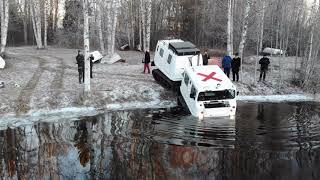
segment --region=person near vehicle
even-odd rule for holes
[[[89,60],[90,58],[90,78],[93,78],[92,70],[93,66],[94,62],[93,64],[94,58],[93,54],[91,54]]]
[[[143,60],[144,65],[144,69],[143,73],[146,73],[146,70],[148,70],[148,74],[150,74],[150,61],[151,63],[150,59],[150,55],[149,51],[146,51],[145,53],[144,62]]]
[[[232,58],[228,55],[227,55],[223,58],[222,63],[222,67],[224,70],[224,72],[227,76],[228,77],[230,76],[230,72],[231,68]]]
[[[239,73],[241,65],[241,58],[240,58],[238,53],[235,53],[235,57],[233,58],[232,63],[231,62],[232,67],[233,81],[237,81],[238,83],[239,79]]]
[[[206,49],[203,56],[203,64],[204,66],[208,65],[208,60],[210,59],[210,55],[209,57],[208,53]]]
[[[80,50],[78,50],[78,56],[77,54],[76,59],[78,67],[79,78],[79,82],[81,85],[84,81],[84,57]]]
[[[263,58],[260,59],[259,64],[261,65],[260,70],[260,76],[259,81],[263,80],[264,81],[265,81],[267,70],[268,72],[268,68],[270,63],[269,57],[268,59],[266,55],[264,55]]]

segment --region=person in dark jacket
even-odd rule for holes
[[[93,78],[92,70],[93,66],[94,62],[93,64],[94,57],[91,53],[90,58],[90,78]]]
[[[145,53],[144,62],[143,60],[144,65],[144,69],[143,73],[146,73],[146,70],[148,70],[148,74],[150,74],[150,61],[151,63],[150,59],[150,55],[149,51],[146,51]]]
[[[224,69],[224,73],[229,77],[230,76],[230,72],[231,68],[232,58],[228,55],[227,55],[223,58],[222,63],[222,68]]]
[[[79,82],[81,85],[84,81],[84,56],[82,55],[80,50],[78,50],[78,55],[76,56],[76,60],[78,65],[79,81]]]
[[[238,83],[239,79],[239,73],[241,65],[241,58],[240,58],[238,53],[236,53],[234,59],[233,57],[232,64],[231,62],[232,67],[233,81],[237,81]]]
[[[262,59],[260,59],[259,64],[261,65],[260,70],[260,76],[259,81],[261,81],[263,77],[263,82],[264,81],[265,81],[267,70],[268,72],[268,69],[270,62],[269,58],[268,58],[264,55]]]
[[[203,64],[204,66],[208,65],[208,60],[210,59],[210,55],[209,57],[208,53],[206,49],[205,52],[203,56]]]

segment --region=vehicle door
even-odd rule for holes
[[[191,113],[195,115],[196,115],[198,111],[197,106],[197,90],[194,85],[190,82],[189,85],[189,93],[188,102],[187,102]]]

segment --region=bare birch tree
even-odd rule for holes
[[[42,49],[43,48],[42,37],[41,32],[42,34],[41,19],[41,11],[40,4],[39,0],[31,0],[31,15],[33,27],[35,39],[36,39],[37,47],[38,49]]]
[[[244,16],[242,32],[241,39],[239,46],[239,55],[241,59],[241,80],[243,75],[243,70],[242,66],[243,62],[243,54],[246,41],[247,35],[248,26],[249,18],[249,14],[251,7],[251,0],[246,0],[246,6]]]
[[[106,54],[109,56],[111,56],[110,50],[111,48],[111,39],[112,41],[111,35],[112,23],[111,10],[112,4],[112,0],[109,0],[105,2],[106,4],[106,15],[105,13],[106,19],[106,33],[107,31],[106,38]]]
[[[145,50],[146,46],[145,48],[146,45],[146,5],[145,7],[146,3],[147,0],[140,0],[141,5],[140,3],[141,23],[142,30],[141,28],[142,34],[142,43],[144,44],[141,44],[141,48],[144,52],[146,49]]]
[[[228,0],[228,15],[227,32],[227,47],[228,55],[231,56],[233,55],[233,15],[232,17],[233,13],[232,14],[233,10],[233,0]]]
[[[84,24],[84,35],[83,33],[84,41],[84,46],[85,64],[85,87],[84,89],[85,93],[89,93],[91,88],[90,87],[90,67],[89,52],[90,48],[89,33],[89,4],[88,0],[83,0],[83,6]]]
[[[309,45],[308,49],[309,48],[308,52],[307,59],[304,63],[303,67],[305,67],[304,74],[302,74],[303,76],[303,87],[305,87],[308,83],[311,73],[313,67],[312,66],[313,63],[311,62],[313,61],[312,57],[314,49],[314,36],[315,32],[316,22],[317,16],[316,18],[317,12],[317,0],[314,0],[312,7],[310,18],[309,20],[311,29],[310,32]]]
[[[9,0],[1,0],[0,2],[1,24],[1,41],[0,56],[4,54],[5,53],[5,49],[7,41],[8,26],[9,20]]]
[[[104,54],[105,54],[104,40],[103,36],[102,23],[102,9],[101,11],[102,3],[104,3],[100,0],[98,0],[97,3],[97,25],[98,33],[99,37],[100,49],[103,55]]]
[[[110,54],[113,55],[115,51],[115,40],[117,25],[118,19],[119,3],[120,3],[119,0],[113,0],[113,17],[111,33],[111,37]]]
[[[263,51],[263,47],[264,31],[264,25],[265,13],[266,3],[265,1],[267,0],[261,0],[262,2],[261,16],[260,25],[260,34],[259,51],[261,52]]]
[[[152,0],[146,0],[145,5],[146,3],[146,26],[145,39],[146,37],[145,44],[145,51],[150,51],[150,44],[151,28],[151,24],[152,8]]]
[[[43,39],[44,43],[44,48],[46,49],[48,45],[48,32],[47,34],[48,30],[48,16],[49,4],[48,0],[44,0],[44,13],[43,11],[44,15],[44,41]]]

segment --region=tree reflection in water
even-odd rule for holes
[[[319,106],[314,104],[241,104],[235,121],[225,119],[221,121],[215,119],[200,121],[187,117],[176,109],[168,110],[142,110],[111,112],[92,117],[83,118],[73,122],[42,123],[0,131],[0,179],[43,179],[47,178],[54,179],[177,179],[255,179],[259,180],[276,179],[289,179],[293,180],[302,179],[320,179],[320,133]]]

